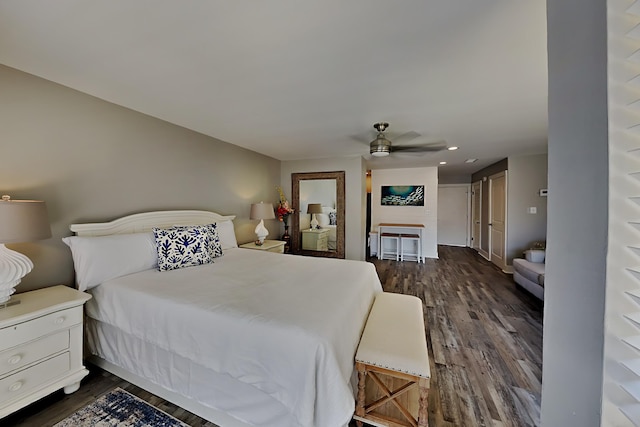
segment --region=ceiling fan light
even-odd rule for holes
[[[371,150],[370,154],[373,156],[378,157],[384,157],[389,155],[390,154],[389,151],[386,151],[382,150],[378,151]]]

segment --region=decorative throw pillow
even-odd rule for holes
[[[167,271],[192,266],[201,265],[213,262],[208,249],[210,241],[209,227],[205,226],[194,226],[190,227],[152,228],[155,236],[158,258],[158,270],[163,271]]]
[[[329,213],[329,225],[337,225],[337,213],[334,211],[330,212]]]
[[[222,246],[220,241],[219,234],[217,228],[217,223],[207,224],[208,231],[209,229],[210,237],[211,241],[209,245],[209,253],[212,258],[221,257],[223,254]]]
[[[217,229],[217,224],[215,223],[198,226],[193,225],[185,226],[174,226],[174,228],[183,229],[191,229],[199,227],[206,227],[209,234],[209,238],[206,243],[206,248],[209,254],[212,259],[223,255],[222,247]],[[197,233],[197,230],[194,231]]]

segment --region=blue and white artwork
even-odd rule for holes
[[[406,185],[404,186],[382,186],[381,191],[381,205],[386,206],[424,206],[424,185]]]

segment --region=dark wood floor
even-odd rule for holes
[[[434,427],[484,426],[501,427],[539,426],[542,359],[542,303],[526,292],[515,287],[510,276],[505,274],[470,249],[441,246],[439,250],[440,260],[429,260],[424,264],[405,262],[370,260],[375,264],[385,291],[416,295],[423,300],[432,377],[429,401],[429,426]],[[51,426],[115,387],[121,387],[190,425],[211,427],[215,425],[91,365],[90,372],[79,391],[67,396],[58,392],[0,421],[0,427],[11,426],[45,427]]]

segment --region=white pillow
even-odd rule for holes
[[[525,251],[525,257],[527,261],[535,263],[544,263],[545,261],[545,250],[530,249],[530,250]]]
[[[95,237],[85,237],[73,236],[62,238],[62,241],[70,247],[72,254],[76,276],[77,288],[82,291],[96,286],[107,280],[145,270],[157,267],[157,254],[154,233],[144,233],[125,234]]]
[[[238,246],[234,230],[233,222],[229,220],[230,221],[225,221],[217,222],[217,229],[221,246],[223,250],[233,248],[237,248]]]
[[[329,214],[331,212],[335,212],[335,209],[332,207],[326,206],[322,206],[322,212],[326,214]]]
[[[330,219],[328,214],[324,213],[318,213],[320,214],[315,214],[317,220],[320,227],[322,227],[330,225]]]

